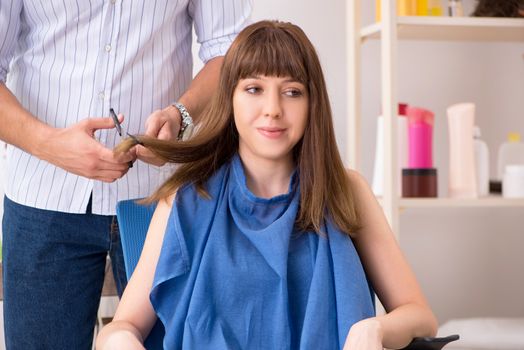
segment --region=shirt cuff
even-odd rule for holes
[[[237,34],[238,33],[232,34],[215,38],[210,40],[208,40],[202,43],[199,52],[199,56],[201,60],[205,63],[214,58],[220,56],[224,56]]]

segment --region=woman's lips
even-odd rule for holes
[[[287,129],[282,128],[272,127],[262,127],[256,129],[264,136],[273,139],[279,138],[285,131]]]

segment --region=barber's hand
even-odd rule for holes
[[[351,328],[347,337],[343,350],[383,350],[382,341],[382,331],[379,322],[373,318],[365,319],[354,324]]]
[[[112,182],[126,174],[129,169],[129,162],[136,159],[134,148],[129,152],[115,157],[112,150],[107,148],[96,140],[94,136],[95,131],[101,129],[111,129],[115,127],[113,120],[110,118],[91,118],[85,119],[69,127],[61,129],[53,129],[44,144],[40,145],[34,153],[36,156],[70,172],[81,176],[106,182]]]
[[[167,108],[153,112],[146,120],[146,130],[145,135],[153,137],[162,140],[176,140],[180,129],[181,121],[181,115],[177,108],[173,106],[166,107]],[[147,163],[158,166],[164,165],[165,161],[159,158],[150,151],[141,145],[137,145],[136,150],[137,158]]]

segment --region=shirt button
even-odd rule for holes
[[[116,2],[116,0],[110,0],[110,1],[111,4],[115,4]]]
[[[111,47],[112,49],[111,45],[107,44],[106,46],[105,44],[105,51],[107,52],[111,51]]]
[[[104,92],[99,92],[98,95],[99,99],[103,100],[105,97],[105,96]]]

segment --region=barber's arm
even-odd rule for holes
[[[206,63],[196,76],[184,94],[176,101],[184,105],[195,124],[199,120],[202,113],[209,103],[217,86],[223,58],[230,44],[239,32],[249,23],[252,10],[252,0],[219,0],[215,1],[203,0],[195,0],[188,3],[188,13],[194,22],[194,28],[199,45],[200,43],[199,58]],[[156,111],[149,116],[146,122],[146,135],[165,140],[176,140],[181,124],[181,114],[177,108],[171,105],[161,110]],[[137,154],[138,158],[148,163],[161,166],[164,162],[155,157],[150,151],[141,146],[137,146]],[[216,11],[217,7],[224,11]]]
[[[179,98],[178,102],[184,105],[192,118],[194,123],[198,122],[200,115],[210,101],[218,83],[218,78],[223,58],[223,56],[213,58],[207,62],[193,80],[186,92]],[[179,111],[175,106],[171,105],[163,109],[154,112],[146,119],[146,130],[145,135],[151,136],[163,140],[174,140],[177,138],[181,124],[181,116]],[[143,146],[138,145],[136,149],[137,157],[143,161],[155,165],[163,165],[165,162],[159,159]]]

